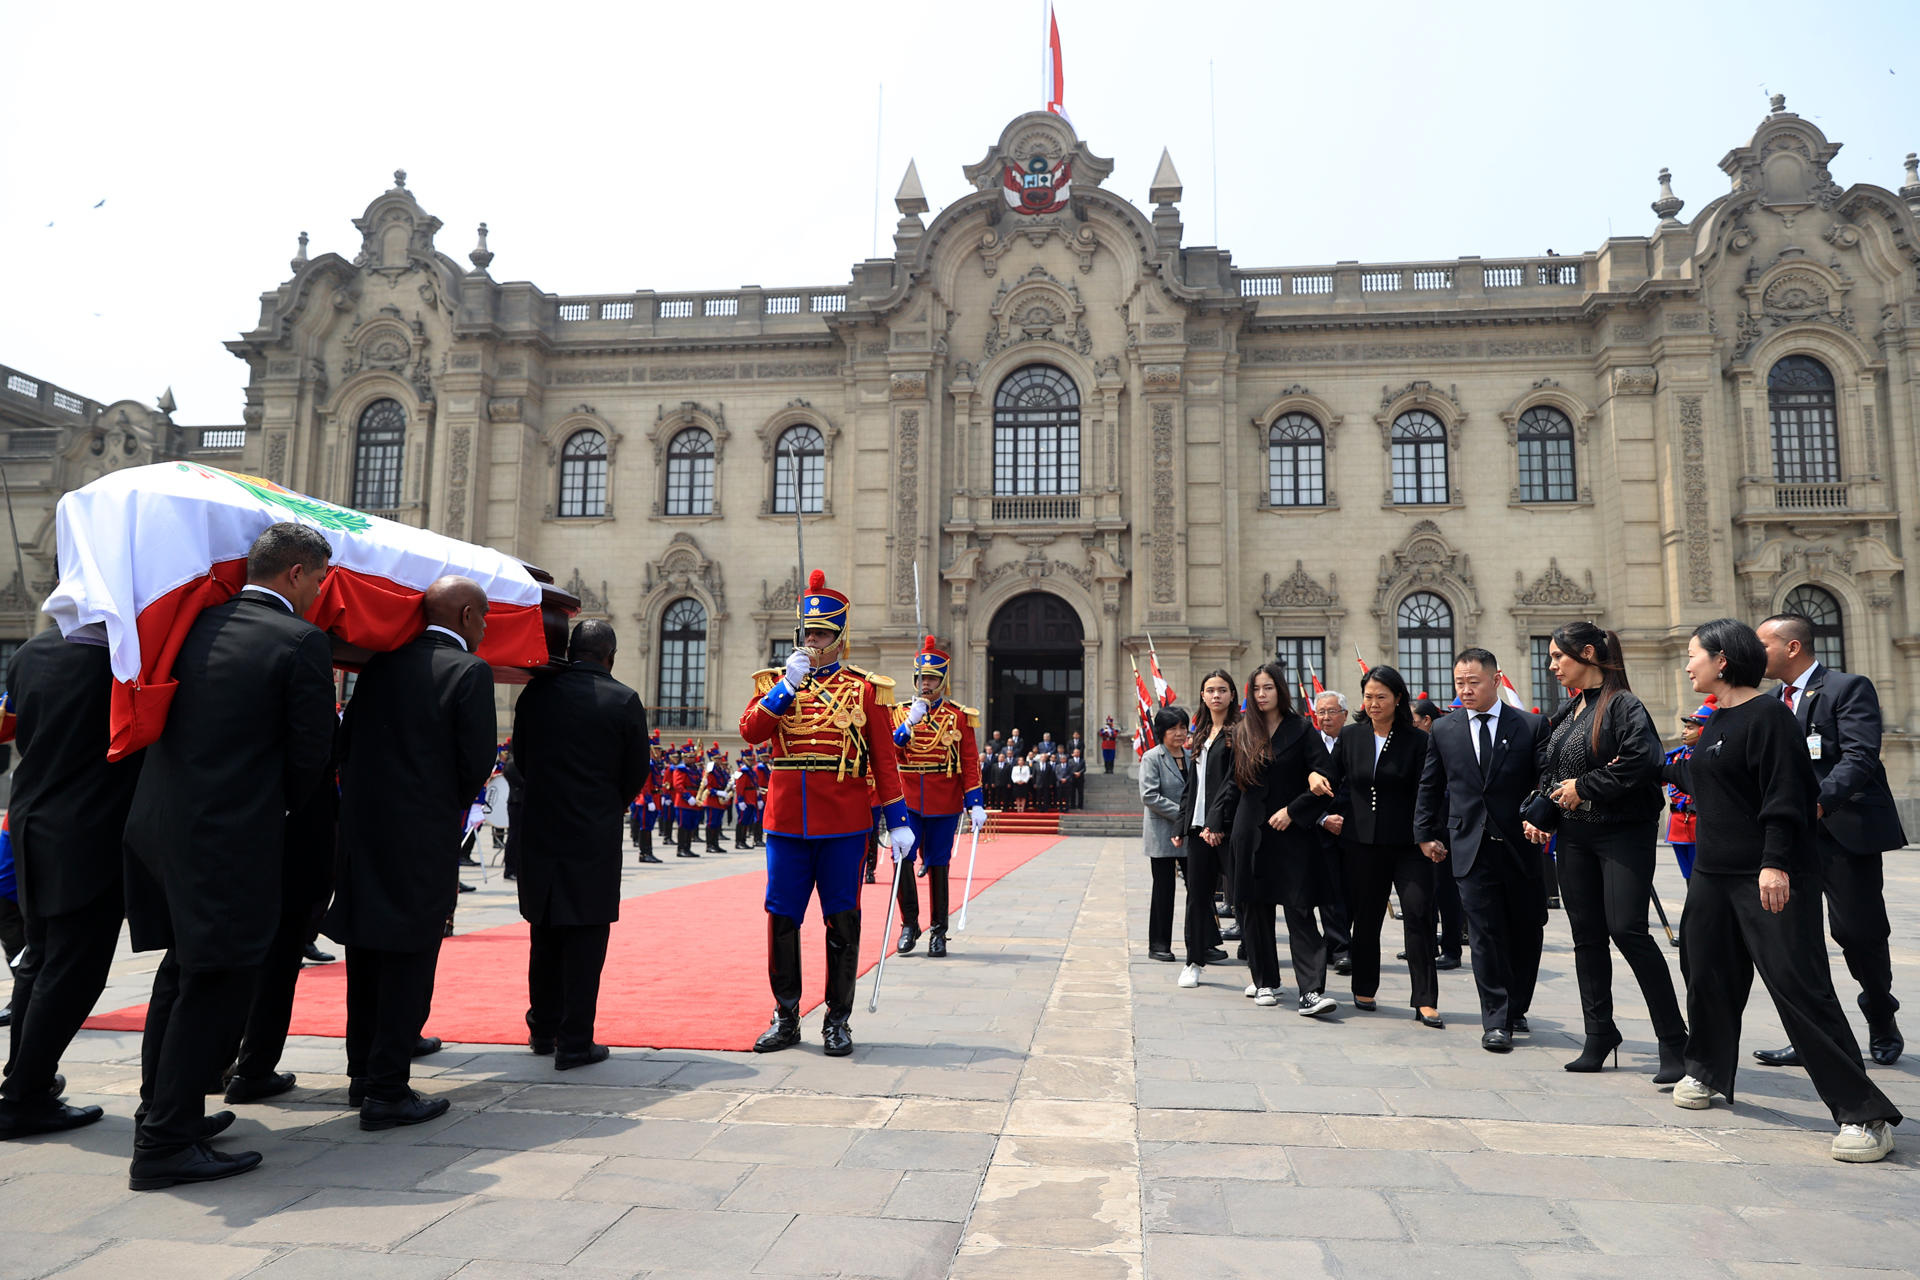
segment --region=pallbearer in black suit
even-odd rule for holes
[[[535,676],[516,705],[513,738],[527,786],[522,872],[518,884],[520,911],[530,925],[528,1028],[530,1046],[536,1054],[554,1053],[557,1071],[604,1061],[610,1052],[592,1036],[611,923],[618,919],[622,868],[621,807],[647,783],[651,760],[646,714],[639,694],[610,675],[617,639],[610,622],[588,619],[575,626],[569,644],[570,667]]]
[[[1546,912],[1542,860],[1523,834],[1521,807],[1536,782],[1536,755],[1545,731],[1542,718],[1500,702],[1498,660],[1486,649],[1471,648],[1458,655],[1454,668],[1455,690],[1463,708],[1437,721],[1431,734],[1415,810],[1414,835],[1431,861],[1447,863],[1458,884],[1469,929],[1474,974],[1482,1006],[1482,1047],[1492,1052],[1510,1052],[1514,1035],[1528,1033],[1526,1016],[1537,981]]]
[[[9,1071],[0,1089],[0,1139],[71,1128],[100,1118],[101,1108],[64,1106],[54,1093],[57,1063],[104,988],[122,923],[122,839],[143,756],[107,763],[111,663],[105,645],[66,641],[57,628],[48,628],[20,646],[6,674],[8,703],[17,718],[15,741],[22,756],[13,776],[8,816],[29,958],[16,969]]]
[[[1814,842],[1827,903],[1830,930],[1861,990],[1857,1001],[1868,1023],[1870,1052],[1878,1064],[1893,1065],[1905,1047],[1894,1016],[1900,1004],[1891,991],[1890,926],[1884,897],[1883,852],[1900,848],[1907,842],[1880,757],[1882,719],[1876,691],[1867,677],[1832,670],[1813,659],[1813,624],[1801,614],[1782,614],[1763,622],[1757,632],[1768,653],[1767,677],[1782,681],[1778,696],[1794,714],[1820,784]],[[1798,1065],[1798,1053],[1792,1047],[1756,1051],[1755,1057],[1770,1065]]]
[[[189,630],[173,667],[177,685],[161,737],[147,750],[125,830],[126,906],[135,950],[166,949],[154,979],[142,1049],[142,1102],[137,1115],[130,1187],[143,1191],[230,1176],[257,1166],[259,1153],[221,1154],[206,1146],[205,1087],[224,1067],[246,1016],[257,972],[277,931],[281,907],[285,817],[319,786],[329,760],[335,725],[330,642],[302,617],[317,599],[330,559],[331,545],[313,528],[284,522],[270,527],[249,548],[247,584],[234,599],[201,612]]]
[[[1364,1012],[1375,1011],[1381,964],[1381,935],[1391,891],[1398,889],[1411,986],[1410,1003],[1420,1021],[1433,1028],[1445,1026],[1438,1012],[1438,981],[1433,948],[1435,867],[1414,842],[1413,827],[1417,794],[1428,745],[1427,735],[1413,725],[1410,699],[1403,679],[1392,666],[1374,666],[1363,677],[1360,718],[1340,731],[1327,775],[1313,779],[1315,793],[1334,799],[1333,810],[1321,824],[1339,839],[1351,925],[1352,989],[1355,1007]]]
[[[446,1098],[424,1099],[410,1088],[410,1063],[429,1009],[443,928],[455,905],[464,815],[495,761],[496,720],[492,679],[487,663],[473,652],[484,635],[489,601],[476,582],[451,576],[432,583],[424,596],[425,631],[398,650],[374,655],[361,673],[341,724],[341,803],[337,887],[324,932],[347,947],[347,1061],[362,1129],[378,1130],[431,1119],[447,1110]]]

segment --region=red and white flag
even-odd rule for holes
[[[1176,700],[1177,696],[1169,681],[1165,679],[1157,663],[1157,653],[1150,650],[1150,671],[1159,706],[1163,707],[1172,705]]]
[[[1501,699],[1517,710],[1526,710],[1525,704],[1521,700],[1514,685],[1502,670],[1499,675],[1500,682],[1499,695]]]
[[[520,561],[501,552],[315,500],[260,478],[181,461],[114,471],[60,498],[55,514],[61,579],[42,607],[68,637],[85,628],[105,641],[113,675],[109,759],[119,759],[159,738],[176,686],[170,674],[180,646],[199,611],[230,599],[246,581],[246,555],[253,540],[275,522],[291,521],[318,528],[332,545],[331,570],[307,619],[344,643],[373,652],[393,650],[419,634],[426,624],[421,603],[426,588],[440,576],[456,574],[477,582],[490,600],[487,632],[478,652],[495,666],[544,666],[548,655],[541,614],[542,589]]]
[[[1056,15],[1050,0],[1045,7],[1045,50],[1043,54],[1043,97],[1046,110],[1066,120],[1071,124],[1071,119],[1064,107],[1064,70],[1062,49]]]

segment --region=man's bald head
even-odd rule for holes
[[[427,625],[444,627],[461,636],[466,641],[470,651],[477,649],[485,633],[489,603],[483,589],[471,579],[455,575],[440,577],[428,587],[424,595],[424,611]]]
[[[569,646],[569,658],[576,662],[584,661],[611,670],[617,647],[616,633],[610,622],[600,619],[587,619],[577,624],[572,631]]]

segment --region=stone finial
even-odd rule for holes
[[[911,158],[895,198],[896,207],[903,216],[912,217],[928,212],[930,207],[917,172],[917,166]]]
[[[486,223],[482,222],[478,224],[476,248],[468,255],[477,270],[483,272],[487,269],[494,257],[487,244],[488,228]]]
[[[1784,94],[1775,93],[1769,96],[1771,114],[1782,114],[1786,113],[1785,103],[1786,99]]]
[[[1920,153],[1910,153],[1905,156],[1905,183],[1900,189],[1899,194],[1911,203],[1920,200]]]
[[[1157,204],[1176,204],[1181,200],[1183,192],[1182,183],[1171,159],[1169,150],[1163,146],[1163,151],[1150,184],[1150,200]]]
[[[406,185],[407,173],[403,168],[394,170],[395,189],[400,190],[406,190]]]
[[[304,230],[299,233],[297,253],[290,262],[291,269],[297,272],[307,264],[309,236]]]
[[[1677,216],[1686,203],[1673,194],[1669,169],[1664,167],[1659,170],[1658,177],[1661,196],[1649,206],[1660,219],[1663,226],[1680,226]]]
[[[157,401],[157,406],[163,415],[171,415],[178,407],[170,385],[163,392]]]

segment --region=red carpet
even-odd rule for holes
[[[759,870],[627,898],[611,934],[595,1037],[612,1046],[746,1051],[766,1025],[773,1008],[766,977],[765,871]],[[518,923],[451,938],[443,946],[428,1033],[459,1043],[524,1044],[527,925]],[[1058,836],[1005,836],[980,844],[968,932],[992,932],[995,901],[982,890],[1060,841]],[[291,1025],[291,1034],[339,1037],[344,1033],[345,964],[303,970]],[[803,929],[804,1011],[823,1002],[824,927],[815,901]],[[884,882],[863,889],[862,974],[878,962],[891,884]],[[85,1024],[94,1030],[138,1030],[144,1026],[144,1004],[98,1015]],[[965,843],[955,853],[952,890],[955,923],[966,870]],[[955,932],[952,964],[965,964],[967,934]],[[861,983],[854,1016],[864,1014],[870,983]],[[927,964],[920,951],[895,963]],[[925,920],[925,881],[917,884]]]

